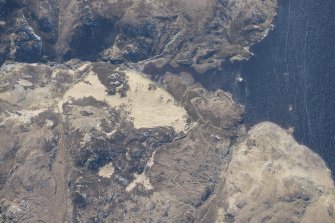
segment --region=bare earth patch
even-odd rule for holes
[[[129,70],[125,72],[128,80],[129,88],[126,97],[122,97],[118,94],[114,95],[108,95],[106,87],[101,83],[98,77],[95,73],[91,72],[80,82],[75,85],[65,93],[64,97],[58,102],[58,108],[61,113],[64,111],[62,107],[65,102],[71,103],[71,99],[81,99],[87,97],[93,97],[100,101],[104,101],[112,107],[121,108],[128,112],[131,119],[133,119],[134,127],[138,129],[141,128],[151,128],[161,126],[173,126],[177,132],[185,130],[187,113],[185,109],[178,105],[177,106],[174,99],[167,91],[157,86],[156,90],[149,90],[149,87],[156,84],[137,72]]]
[[[111,176],[112,176],[114,172],[114,168],[112,163],[110,163],[106,165],[99,170],[98,175],[105,178],[111,178]]]

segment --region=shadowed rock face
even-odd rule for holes
[[[93,60],[102,59],[113,63],[136,62],[153,58],[164,58],[168,63],[193,65],[198,71],[203,71],[217,67],[221,62],[228,59],[237,60],[249,57],[248,46],[262,39],[269,28],[275,14],[276,0],[250,0],[241,2],[236,0],[223,1],[213,0],[171,1],[167,2],[159,0],[141,1],[130,0],[126,1],[113,0],[85,1],[51,0],[40,2],[32,0],[17,0],[2,6],[5,11],[2,15],[5,24],[1,29],[2,39],[0,45],[5,50],[3,57],[15,59],[21,61],[40,61],[43,57],[48,60],[78,58],[86,60]]]

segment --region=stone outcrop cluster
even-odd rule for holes
[[[126,0],[42,0],[0,0],[0,144],[0,222],[167,222],[238,222],[316,222],[331,223],[335,221],[335,187],[330,172],[322,159],[307,148],[297,144],[289,132],[272,123],[261,123],[247,130],[243,123],[244,108],[233,100],[231,94],[221,90],[209,91],[195,81],[193,76],[215,69],[224,69],[223,62],[247,59],[251,55],[248,47],[264,38],[271,26],[276,10],[276,0],[148,0],[144,1]],[[158,72],[150,76],[142,72],[150,70]],[[174,74],[163,71],[168,67]]]

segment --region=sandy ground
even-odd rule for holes
[[[136,186],[140,184],[141,185],[147,190],[152,190],[153,188],[152,184],[151,184],[149,179],[147,175],[147,172],[150,171],[150,170],[154,164],[154,159],[156,152],[157,151],[155,151],[150,158],[147,163],[146,168],[147,166],[146,171],[145,171],[141,174],[140,175],[135,173],[134,176],[135,178],[133,182],[129,184],[126,188],[126,191],[129,192],[133,190]]]
[[[106,165],[99,170],[98,175],[105,178],[111,178],[111,176],[112,176],[114,172],[114,168],[112,163],[110,163]]]
[[[41,113],[47,110],[45,109],[41,109],[37,110],[26,110],[18,111],[15,115],[14,113],[10,113],[10,116],[3,121],[6,122],[8,120],[13,120],[25,123],[30,123],[32,118],[36,117]],[[50,120],[49,121],[50,123]]]
[[[153,189],[152,183],[151,185],[149,178],[143,173],[141,174],[140,175],[135,173],[134,175],[135,179],[135,180],[126,187],[126,191],[129,192],[133,190],[138,184],[143,185],[146,190],[150,190]]]
[[[125,71],[128,78],[128,83],[130,88],[127,92],[127,97],[120,97],[120,95],[107,95],[105,86],[100,81],[95,73],[91,72],[89,74],[84,80],[78,83],[65,93],[64,97],[58,102],[58,108],[61,113],[63,112],[62,105],[66,102],[72,99],[78,99],[91,96],[100,101],[103,101],[109,104],[110,106],[118,108],[122,107],[129,113],[130,119],[132,117],[135,128],[151,128],[161,126],[173,126],[177,132],[185,130],[187,113],[183,107],[176,105],[174,98],[162,88],[158,87],[154,90],[149,90],[149,85],[154,83],[150,80],[135,71]]]
[[[14,90],[10,91],[7,91],[3,93],[0,93],[0,99],[23,107],[30,110],[40,109],[42,107],[47,108],[52,106],[54,102],[53,96],[51,91],[49,87],[44,87],[36,88],[32,90],[31,89],[25,90],[23,86],[19,84],[16,84]]]

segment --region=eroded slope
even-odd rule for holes
[[[232,158],[227,172],[223,174],[225,179],[224,193],[225,199],[225,208],[221,210],[229,221],[238,222],[304,222],[308,223],[317,222],[335,222],[334,208],[335,204],[335,190],[330,171],[326,166],[324,161],[316,154],[304,146],[297,144],[290,134],[276,125],[271,123],[261,123],[252,128],[247,135],[245,139],[234,148]]]
[[[263,38],[271,27],[271,24],[276,12],[276,0],[187,0],[179,1],[149,0],[145,1],[129,0],[94,0],[88,1],[54,0],[41,1],[29,0],[11,0],[2,6],[0,16],[2,22],[0,28],[0,46],[2,50],[2,62],[7,59],[13,59],[19,61],[41,61],[67,60],[71,58],[77,58],[93,61],[100,59],[114,63],[135,62],[159,58],[163,58],[165,62],[175,65],[188,65],[200,72],[215,68],[226,60],[238,60],[250,57],[249,46]]]
[[[298,145],[286,131],[271,123],[260,124],[250,130],[248,134],[240,127],[243,115],[243,108],[235,103],[229,94],[222,91],[209,92],[193,81],[191,75],[163,75],[158,84],[151,81],[145,76],[125,67],[102,63],[86,63],[71,61],[66,64],[56,64],[51,66],[34,64],[15,64],[2,66],[0,80],[0,135],[1,139],[0,162],[0,185],[1,193],[0,214],[3,222],[165,222],[314,222],[321,219],[325,222],[334,222],[334,184],[323,161],[306,147]]]
[[[17,64],[3,66],[1,70],[1,138],[3,142],[1,153],[2,164],[1,169],[1,213],[4,221],[36,222],[36,221],[59,222],[99,221],[106,222],[130,222],[159,220],[163,222],[180,221],[196,221],[202,218],[219,179],[219,170],[224,165],[229,146],[237,135],[243,109],[233,102],[227,94],[221,91],[208,92],[198,85],[185,81],[181,77],[167,76],[160,80],[170,92],[135,71],[105,63],[83,63],[72,61],[67,64],[50,66],[34,64]],[[173,91],[182,86],[186,91]],[[219,117],[225,118],[217,123]],[[45,214],[54,211],[53,215]]]

